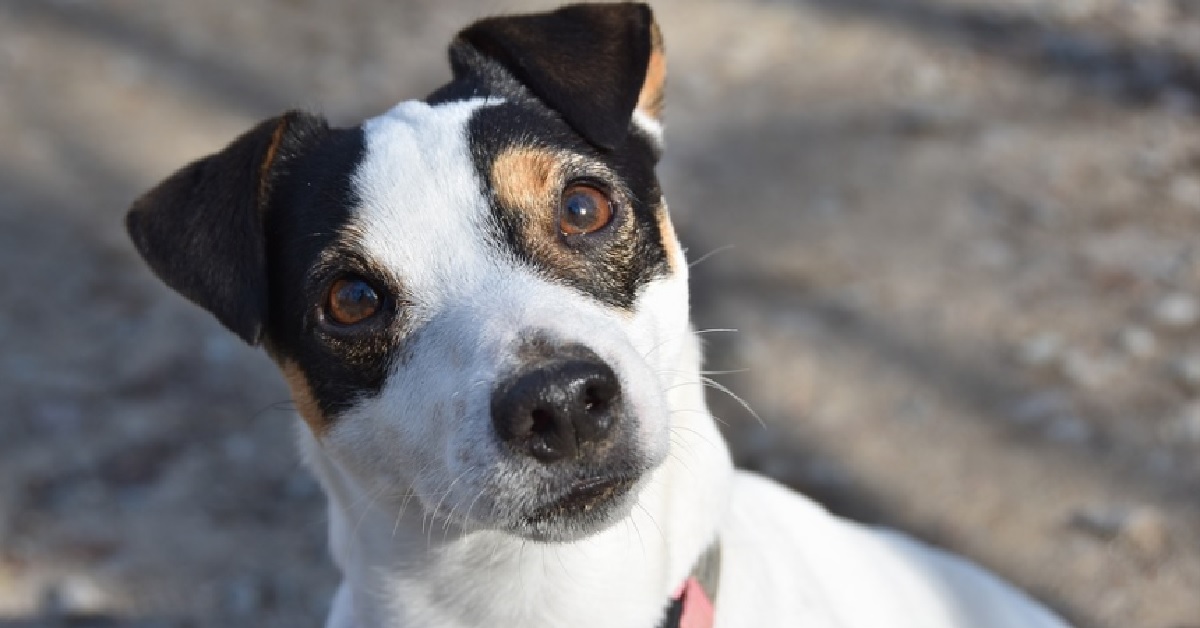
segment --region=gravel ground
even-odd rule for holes
[[[1186,0],[796,0],[730,2],[666,0],[655,3],[669,50],[668,152],[660,173],[692,259],[713,253],[693,269],[698,325],[741,330],[707,335],[710,369],[747,369],[720,378],[759,411],[765,428],[728,398],[711,398],[741,463],[783,480],[850,516],[898,527],[967,554],[1017,582],[1084,626],[1200,627],[1200,90],[1200,4]],[[119,220],[133,197],[190,159],[214,150],[259,119],[300,104],[348,124],[427,91],[447,78],[444,47],[455,30],[477,16],[551,3],[288,0],[219,3],[182,0],[0,1],[0,405],[9,409],[0,420],[0,626],[317,626],[336,579],[325,553],[322,496],[297,463],[285,387],[269,362],[152,279],[125,239]]]

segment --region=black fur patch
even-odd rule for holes
[[[656,157],[651,146],[638,134],[628,134],[613,151],[600,151],[583,139],[539,103],[519,100],[480,109],[470,121],[468,133],[473,159],[481,180],[487,182],[497,157],[508,149],[524,147],[552,150],[570,156],[565,179],[570,181],[572,174],[594,180],[611,192],[616,212],[612,224],[595,234],[572,238],[558,235],[558,249],[547,255],[543,242],[531,242],[526,222],[537,218],[518,208],[505,206],[490,189],[485,190],[492,208],[498,243],[549,280],[561,282],[608,305],[630,311],[642,285],[670,273],[657,215],[662,195],[654,170]]]
[[[260,341],[267,308],[268,277],[262,213],[277,179],[295,157],[311,149],[327,129],[323,118],[300,112],[292,112],[266,120],[217,153],[185,166],[135,202],[126,217],[126,226],[138,251],[161,280],[190,300],[213,313],[219,321],[251,345]]]
[[[598,147],[609,150],[617,149],[629,131],[629,122],[645,78],[652,47],[653,16],[647,5],[633,3],[569,5],[551,12],[528,15],[505,16],[481,20],[460,32],[451,49],[451,63],[456,78],[472,73],[477,65],[467,48],[497,62],[547,106],[556,111],[582,136]]]
[[[295,363],[303,373],[324,419],[331,420],[352,405],[357,398],[378,394],[400,342],[399,322],[401,287],[385,283],[386,274],[371,266],[368,252],[357,250],[346,238],[345,229],[360,201],[351,181],[365,154],[365,139],[361,127],[331,131],[318,150],[295,163],[281,183],[268,213],[267,229],[270,302],[266,346],[276,360]],[[362,276],[386,295],[379,315],[381,324],[369,325],[358,331],[338,331],[321,323],[321,308],[330,285],[347,272]]]

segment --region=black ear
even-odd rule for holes
[[[290,162],[305,151],[329,129],[323,118],[300,112],[291,112],[262,122],[218,153],[185,166],[135,202],[126,217],[126,226],[137,250],[161,280],[190,300],[210,311],[220,322],[252,346],[260,342],[267,313],[268,285],[264,218],[274,186]]]
[[[611,150],[620,144],[628,132],[631,118],[647,77],[655,42],[660,41],[650,7],[639,3],[569,5],[548,13],[498,17],[481,20],[461,31],[451,47],[451,63],[456,77],[471,73],[472,56],[461,49],[465,46],[499,63],[586,139],[598,147]]]

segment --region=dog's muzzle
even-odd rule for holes
[[[545,464],[563,461],[582,461],[599,456],[607,449],[622,412],[620,383],[612,368],[586,347],[576,344],[557,348],[551,355],[539,357],[497,385],[493,392],[491,410],[495,430],[500,439],[520,455],[530,456]]]

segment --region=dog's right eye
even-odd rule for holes
[[[610,201],[604,193],[592,185],[578,183],[569,186],[562,194],[559,211],[559,228],[562,234],[569,236],[587,235],[598,231],[610,223],[614,214]]]
[[[357,324],[367,320],[374,316],[380,311],[382,299],[376,290],[366,281],[358,277],[351,276],[339,279],[331,285],[325,306],[326,319],[339,325],[348,326]]]

